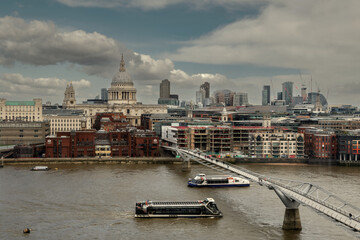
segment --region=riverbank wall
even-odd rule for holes
[[[168,156],[166,157],[136,157],[100,158],[96,157],[86,158],[88,157],[80,158],[11,158],[3,159],[4,165],[11,164],[9,165],[18,164],[35,164],[39,165],[50,164],[179,164],[183,163],[183,159]],[[341,161],[333,159],[329,160],[310,159],[304,158],[300,159],[288,158],[225,158],[219,160],[234,163],[296,163],[311,164],[330,165],[353,166],[360,166],[360,161]],[[196,164],[196,162],[192,162],[192,164]]]
[[[153,158],[153,157],[148,158],[144,157],[135,158],[137,157],[127,158],[93,158],[95,157],[89,158],[83,158],[16,158],[4,159],[4,164],[35,164],[39,165],[48,164],[179,164],[183,162],[182,159],[169,157],[157,157]]]
[[[339,161],[339,165],[342,166],[349,166],[360,167],[360,161],[347,161],[341,160],[343,161]]]
[[[309,159],[301,158],[235,158],[235,162],[238,163],[309,163]]]

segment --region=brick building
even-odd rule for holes
[[[96,113],[95,124],[94,122],[93,128],[97,130],[103,129],[103,130],[107,131],[111,131],[129,126],[130,126],[130,120],[126,118],[126,117],[122,112],[118,113],[110,112],[105,112],[101,113]]]
[[[46,138],[46,157],[93,157],[97,156],[110,157],[110,156],[117,157],[125,156],[136,157],[152,157],[159,156],[159,139],[153,131],[142,130],[132,127],[130,128],[125,128],[107,132],[103,130],[96,131],[96,130],[77,131],[67,132],[58,132],[56,136],[50,136]]]
[[[304,134],[305,155],[312,159],[336,159],[338,152],[338,138],[336,132],[328,130],[321,129],[313,127],[299,127],[298,132]]]

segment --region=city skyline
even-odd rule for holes
[[[262,85],[271,85],[271,99],[275,98],[276,92],[281,91],[281,83],[288,81],[294,82],[294,96],[300,95],[300,89],[304,83],[308,92],[321,91],[330,104],[349,104],[360,106],[356,101],[360,86],[357,76],[359,72],[357,63],[359,33],[352,30],[359,17],[356,10],[360,3],[353,1],[340,2],[334,1],[303,1],[295,3],[280,0],[275,2],[265,0],[255,1],[200,1],[196,2],[181,0],[174,3],[170,1],[133,1],[127,4],[123,1],[103,1],[100,6],[97,1],[91,0],[75,1],[71,0],[35,1],[15,1],[4,0],[0,12],[0,53],[0,97],[12,100],[25,100],[37,97],[61,104],[67,83],[72,82],[79,102],[100,94],[101,88],[110,88],[111,80],[116,73],[123,53],[128,71],[139,93],[138,101],[146,103],[156,103],[159,95],[159,84],[164,79],[170,79],[173,91],[179,94],[179,99],[195,99],[195,89],[205,82],[211,83],[211,92],[223,89],[232,89],[237,92],[248,92],[250,104],[261,104]],[[310,82],[311,76],[313,80],[311,88]]]

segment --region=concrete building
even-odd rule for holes
[[[272,133],[282,131],[273,127],[244,127],[222,126],[192,126],[163,126],[162,137],[163,140],[176,145],[181,148],[197,149],[207,152],[216,153],[220,153],[238,151],[242,151],[243,153],[248,154],[249,150],[250,135],[257,133],[265,133],[270,134]]]
[[[306,102],[307,100],[307,89],[304,84],[303,84],[301,88],[301,96],[303,100],[303,102]]]
[[[8,101],[4,98],[0,98],[0,120],[11,121],[18,121],[35,122],[39,122],[43,121],[42,110],[42,99],[33,99],[33,101]]]
[[[263,86],[262,95],[262,105],[270,105],[271,101],[270,100],[270,87],[269,85],[265,85]]]
[[[227,89],[223,90],[218,90],[214,93],[215,103],[225,104],[225,106],[234,106],[233,103],[235,92],[233,92]]]
[[[249,154],[256,157],[263,158],[304,158],[304,136],[302,133],[284,132],[275,132],[273,133],[251,133],[249,139]]]
[[[233,95],[233,106],[244,106],[249,105],[248,98],[248,93],[238,92]]]
[[[165,105],[171,105],[178,106],[179,104],[178,94],[170,94],[170,82],[168,79],[164,79],[160,84],[160,96],[158,100],[158,104]]]
[[[108,92],[106,88],[101,88],[101,100],[106,101],[108,101]]]
[[[49,122],[50,126],[50,135],[54,135],[58,132],[77,130],[84,129],[90,129],[91,127],[91,119],[88,117],[84,117],[84,114],[82,110],[57,109],[44,109],[43,112],[43,118],[44,120]]]
[[[291,105],[292,104],[293,94],[293,82],[287,81],[289,82],[286,82],[282,83],[282,100],[285,100],[285,104],[287,105]]]
[[[168,79],[164,79],[160,84],[160,98],[167,99],[165,98],[170,98],[170,81]]]
[[[25,144],[33,144],[42,143],[45,141],[45,137],[49,135],[50,131],[49,122],[34,122],[12,121],[7,121],[5,122],[0,122],[0,145]]]

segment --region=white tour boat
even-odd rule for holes
[[[247,180],[242,178],[229,176],[230,175],[218,175],[206,176],[205,174],[201,173],[196,175],[193,179],[190,178],[188,182],[188,186],[193,187],[246,187],[250,186],[250,182]]]

